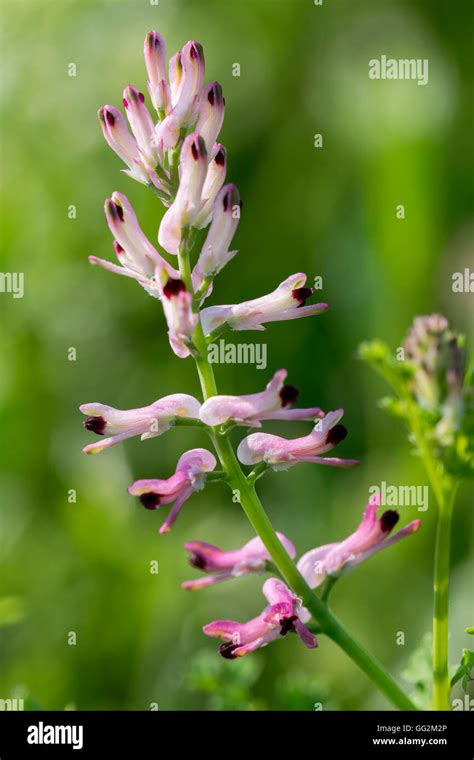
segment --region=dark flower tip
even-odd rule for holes
[[[200,43],[196,42],[193,42],[190,49],[190,55],[192,59],[203,58],[203,49]]]
[[[308,298],[313,294],[313,289],[308,287],[303,287],[292,290],[292,297],[299,302],[299,306],[303,306]]]
[[[189,558],[189,563],[194,567],[198,569],[204,570],[206,567],[206,562],[205,558],[201,555],[197,553],[192,553],[190,557]]]
[[[199,136],[193,140],[191,147],[191,151],[193,158],[197,161],[201,157],[206,157],[206,150],[204,141],[202,137]]]
[[[109,209],[111,214],[114,219],[118,217],[122,223],[124,220],[124,214],[122,206],[118,204],[111,200],[109,204]]]
[[[380,519],[380,526],[383,532],[390,533],[394,526],[398,523],[399,519],[399,515],[397,511],[393,510],[386,510],[382,515]]]
[[[117,242],[119,241],[114,240],[114,243],[113,243],[115,251],[117,255],[124,253],[124,248]]]
[[[103,113],[107,122],[109,126],[113,127],[115,123],[115,117],[112,112],[106,109],[105,109]]]
[[[299,395],[299,390],[295,386],[289,385],[284,385],[280,391],[279,394],[283,407],[287,406],[291,406],[297,399]]]
[[[222,99],[222,88],[218,82],[214,82],[210,87],[207,95],[208,101],[212,107],[214,104]]]
[[[220,148],[214,159],[217,165],[222,166],[224,166],[225,162],[225,154],[224,149]]]
[[[101,416],[90,416],[85,419],[83,423],[84,427],[89,430],[99,435],[104,435],[105,428],[107,423],[105,419]]]
[[[232,654],[237,647],[238,646],[234,644],[229,642],[221,645],[218,650],[220,655],[226,659],[236,659],[236,655]]]
[[[346,438],[348,431],[346,427],[341,424],[337,424],[328,431],[326,438],[326,444],[336,445]]]
[[[159,506],[160,502],[160,495],[152,492],[148,492],[140,495],[139,499],[141,503],[146,509],[153,510]]]
[[[122,102],[124,107],[127,109],[128,109],[129,105],[127,99],[123,98]]]
[[[235,205],[238,205],[241,209],[242,205],[238,189],[232,184],[228,189],[224,195],[222,201],[224,213],[230,209],[231,211]]]
[[[280,635],[285,636],[290,632],[294,632],[294,623],[297,619],[297,616],[291,616],[283,621],[281,624]]]
[[[182,280],[178,279],[169,278],[166,284],[163,289],[163,294],[169,299],[176,296],[181,292],[186,292],[186,288],[184,283]]]
[[[156,47],[156,48],[160,47],[160,39],[158,34],[154,31],[150,31],[147,35],[146,39],[147,43],[150,48]]]

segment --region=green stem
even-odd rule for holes
[[[266,547],[279,572],[296,594],[301,597],[303,604],[311,613],[324,633],[338,644],[390,701],[400,710],[416,710],[417,708],[377,659],[371,655],[348,633],[329,608],[308,585],[281,543],[255,491],[254,482],[248,480],[241,468],[227,435],[221,435],[216,431],[211,435],[222,466],[230,486],[237,495],[240,503],[255,531]],[[218,394],[213,369],[207,358],[207,342],[199,321],[194,334],[193,341],[197,351],[195,359],[204,399]],[[181,275],[192,293],[192,286],[188,267],[182,259],[188,258],[184,256],[179,258]]]
[[[433,651],[433,708],[437,710],[451,710],[448,652],[449,620],[449,582],[450,560],[451,525],[456,486],[452,486],[450,492],[440,505],[436,534],[434,570]]]
[[[438,507],[438,516],[436,530],[433,587],[433,649],[432,653],[433,671],[433,709],[438,710],[451,710],[448,649],[449,629],[449,583],[450,561],[451,526],[454,502],[458,484],[453,482],[433,456],[420,422],[417,410],[408,394],[402,391],[408,413],[409,422]]]
[[[451,710],[448,650],[449,626],[449,582],[451,526],[454,502],[458,484],[446,472],[443,466],[434,456],[425,433],[417,408],[409,391],[404,384],[395,378],[382,374],[405,404],[408,422],[438,506],[438,517],[436,531],[433,587],[434,591],[432,628],[433,634],[433,649],[432,653],[433,671],[433,708],[437,710]]]

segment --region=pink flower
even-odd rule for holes
[[[136,87],[128,86],[124,89],[123,96],[123,103],[129,123],[139,149],[142,161],[149,170],[154,171],[160,159],[160,153],[155,134],[155,126],[151,116],[145,103],[144,95]]]
[[[311,462],[324,464],[337,467],[349,467],[355,465],[358,461],[324,457],[320,455],[329,451],[345,438],[347,434],[347,430],[342,424],[338,424],[343,415],[344,410],[340,409],[329,413],[319,420],[309,435],[294,439],[287,439],[274,435],[262,433],[255,433],[243,439],[238,448],[237,454],[239,459],[243,464],[250,465],[265,462],[277,469],[285,469],[299,462]]]
[[[165,148],[173,148],[178,141],[181,128],[190,126],[196,117],[199,103],[199,98],[203,81],[205,64],[202,46],[197,42],[189,40],[183,48],[170,59],[169,68],[169,75],[170,109],[165,119],[157,126],[156,133]]]
[[[126,196],[115,191],[111,197],[105,201],[105,216],[110,229],[114,237],[114,247],[120,266],[95,256],[90,256],[89,261],[100,266],[109,271],[133,278],[138,281],[149,294],[159,298],[161,294],[160,283],[156,280],[157,271],[164,269],[169,277],[178,278],[179,274],[157,251],[152,245],[141,229],[134,211]]]
[[[308,648],[317,648],[317,638],[302,624],[308,620],[308,614],[301,606],[301,600],[292,593],[284,583],[275,578],[269,578],[263,585],[263,592],[267,599],[269,604],[261,614],[248,622],[243,624],[230,620],[217,620],[203,627],[203,632],[210,637],[223,639],[224,643],[219,648],[220,655],[228,659],[233,659],[243,656],[260,648],[290,632],[296,632]]]
[[[317,407],[302,409],[291,409],[292,405],[296,402],[299,393],[298,389],[290,385],[283,385],[288,373],[283,369],[276,372],[264,391],[250,395],[238,396],[226,396],[220,395],[209,398],[201,407],[200,416],[202,421],[211,426],[221,425],[229,420],[248,426],[261,427],[261,420],[313,420],[317,417],[324,417],[323,412]]]
[[[128,170],[124,170],[128,175],[142,183],[147,184],[150,182],[150,178],[139,151],[137,143],[128,130],[125,120],[122,114],[118,109],[111,105],[106,105],[99,109],[98,114],[104,136],[107,142],[112,149],[128,166]]]
[[[205,334],[209,335],[217,328],[225,324],[234,330],[265,330],[263,323],[301,318],[326,311],[328,306],[323,303],[305,305],[306,301],[313,293],[313,289],[304,286],[307,278],[305,274],[299,273],[289,277],[284,281],[271,293],[265,296],[238,304],[208,307],[202,310],[201,317]]]
[[[185,358],[191,354],[192,337],[198,321],[198,316],[192,312],[192,299],[182,280],[168,277],[163,271],[162,282],[162,294],[161,301],[168,327],[168,333],[170,344],[175,354],[181,358]]]
[[[217,193],[212,211],[212,222],[198,260],[193,271],[193,284],[195,288],[199,287],[205,277],[214,277],[236,255],[237,251],[229,251],[229,247],[236,230],[240,217],[241,201],[238,189],[232,184],[227,184]],[[207,212],[205,206],[203,214]]]
[[[380,503],[380,496],[371,498],[364,512],[363,518],[357,530],[343,541],[322,546],[311,550],[302,556],[297,565],[299,570],[311,588],[316,588],[323,582],[328,575],[336,577],[347,572],[364,561],[374,553],[391,545],[405,537],[417,531],[420,525],[420,520],[413,521],[389,538],[388,537],[399,519],[399,514],[393,510],[387,510],[377,519],[377,513]]]
[[[195,129],[203,138],[205,142],[207,151],[210,154],[214,146],[223,123],[225,106],[221,84],[214,82],[205,87],[201,93],[199,105],[199,117]]]
[[[128,489],[130,494],[139,498],[141,502],[147,509],[154,510],[163,505],[174,503],[173,507],[160,529],[160,533],[169,532],[179,513],[184,503],[194,492],[202,489],[205,483],[206,473],[214,470],[217,463],[215,457],[205,449],[196,448],[186,452],[179,459],[176,468],[175,474],[164,480],[154,479],[138,480]]]
[[[88,417],[84,422],[84,427],[100,436],[109,435],[97,443],[86,446],[82,451],[87,454],[96,454],[127,438],[139,435],[142,440],[161,435],[173,425],[178,417],[192,418],[197,419],[199,415],[200,403],[192,396],[185,394],[172,394],[161,399],[146,407],[128,410],[122,410],[99,403],[91,403],[82,405],[79,410]]]
[[[190,554],[189,560],[191,565],[211,575],[199,579],[187,581],[182,584],[182,588],[194,590],[200,589],[234,577],[261,572],[265,570],[267,561],[272,560],[270,555],[259,537],[255,537],[239,549],[224,551],[215,546],[199,541],[185,543],[185,548]],[[277,532],[278,538],[291,558],[296,557],[296,551],[291,541],[282,534]]]
[[[169,253],[174,254],[178,253],[184,227],[192,226],[202,207],[202,193],[208,166],[207,155],[204,140],[197,133],[193,133],[185,139],[181,150],[179,167],[180,179],[175,199],[165,214],[161,222],[158,235],[158,240],[161,246]]]
[[[221,189],[225,179],[226,173],[226,151],[223,145],[215,144],[212,154],[208,154],[209,162],[202,192],[201,209],[194,219],[193,226],[200,229],[208,225],[217,209],[217,202],[218,194]]]
[[[150,31],[145,38],[144,49],[145,62],[148,75],[148,81],[147,85],[153,105],[160,115],[168,112],[170,95],[167,80],[165,67],[166,57],[166,45],[164,39],[156,31]]]

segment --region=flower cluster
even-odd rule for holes
[[[208,345],[224,330],[264,330],[267,323],[321,314],[329,307],[323,303],[307,303],[314,293],[303,273],[292,274],[269,294],[239,304],[202,306],[212,292],[214,278],[238,252],[230,247],[240,219],[242,205],[238,188],[226,182],[226,149],[218,141],[225,105],[221,86],[216,82],[204,85],[204,57],[201,45],[191,40],[170,59],[167,73],[165,43],[154,30],[145,39],[145,61],[148,74],[148,92],[157,117],[151,115],[142,92],[130,85],[125,88],[122,100],[129,127],[121,111],[108,104],[98,111],[105,139],[127,167],[124,173],[152,189],[167,208],[159,226],[156,246],[147,238],[127,197],[116,191],[105,201],[105,217],[112,234],[117,264],[91,255],[91,263],[133,279],[162,304],[171,348],[180,359],[193,355],[203,363]],[[298,389],[286,383],[287,370],[278,370],[264,389],[249,395],[232,396],[204,393],[204,402],[184,393],[170,394],[144,407],[122,410],[96,402],[79,407],[86,417],[84,427],[101,438],[83,449],[86,454],[96,454],[135,435],[143,440],[162,435],[174,425],[195,425],[207,432],[213,443],[235,425],[259,429],[266,420],[311,421],[313,428],[307,435],[291,439],[256,431],[242,439],[236,454],[241,463],[256,468],[246,478],[253,483],[267,468],[284,469],[305,462],[341,467],[356,465],[355,460],[324,456],[346,438],[347,430],[341,422],[343,409],[324,413],[319,407],[297,408]],[[244,624],[226,620],[215,621],[204,627],[205,635],[222,639],[221,655],[232,659],[246,654],[294,631],[308,648],[317,647],[317,639],[307,626],[310,616],[301,599],[279,579],[272,576],[262,586],[268,604],[260,615]],[[375,552],[417,529],[417,521],[388,538],[399,516],[391,510],[377,518],[378,503],[370,503],[358,529],[344,541],[310,550],[299,559],[298,568],[310,587],[316,589],[327,577],[337,577]],[[172,506],[159,532],[169,531],[186,501],[211,480],[230,480],[223,458],[220,473],[215,455],[202,447],[183,452],[169,478],[138,480],[127,489],[150,511]],[[274,571],[266,545],[258,536],[239,549],[225,551],[199,540],[184,544],[192,565],[205,573],[200,579],[184,582],[184,589],[199,589],[237,576]],[[285,552],[294,560],[297,551],[287,536],[276,534]],[[197,231],[207,228],[197,254]]]
[[[389,535],[400,518],[395,510],[387,510],[378,518],[379,497],[371,497],[359,526],[350,536],[339,542],[317,547],[303,554],[297,564],[298,570],[311,588],[317,588],[329,577],[335,579],[346,573],[380,550],[419,530],[420,520],[413,521],[393,535]],[[227,659],[242,656],[292,631],[297,633],[308,648],[317,646],[316,637],[305,627],[311,616],[302,604],[282,582],[273,578],[264,582],[262,590],[270,604],[259,616],[243,624],[229,620],[217,620],[204,627],[204,634],[224,640],[219,652]],[[184,582],[183,588],[195,590],[235,577],[265,571],[270,557],[260,539],[253,539],[238,550],[226,551],[199,541],[187,543],[185,547],[190,554],[190,564],[209,575],[200,579]],[[279,539],[292,559],[296,556],[295,548],[289,539],[278,533]]]

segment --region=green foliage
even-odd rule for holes
[[[11,597],[0,597],[0,627],[13,625],[20,622],[23,618],[25,614],[25,607],[24,600],[19,597],[9,596]]]
[[[461,662],[451,680],[451,686],[454,686],[460,679],[463,690],[466,692],[470,682],[474,680],[473,670],[474,668],[474,652],[465,648],[462,652]]]
[[[254,710],[265,709],[265,704],[254,697],[252,689],[261,672],[261,663],[258,658],[246,657],[237,662],[226,660],[216,654],[215,650],[211,652],[202,650],[194,656],[186,681],[189,690],[205,698],[206,702],[206,709],[215,710]]]
[[[270,689],[265,688],[265,675],[260,658],[247,656],[235,661],[229,661],[203,650],[194,655],[185,686],[190,692],[198,695],[201,709],[220,710],[307,710],[336,709],[337,702],[324,680],[314,674],[293,668],[289,662],[285,674],[272,682]]]
[[[412,654],[406,667],[402,672],[402,676],[406,681],[414,686],[411,696],[420,709],[424,709],[428,710],[432,708],[432,681],[433,677],[432,662],[432,633],[425,633],[420,644]]]

